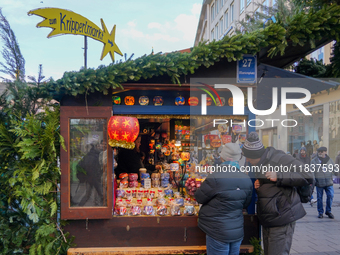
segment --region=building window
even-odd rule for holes
[[[216,7],[215,13],[216,17],[217,17],[219,10],[219,1],[217,0],[215,3],[215,9]]]
[[[290,113],[290,119],[295,119],[298,123],[298,127],[288,129],[288,151],[293,152],[296,150],[301,148],[301,143],[305,144],[308,152],[306,153],[310,156],[318,147],[320,143],[323,139],[323,114],[322,110],[324,105],[319,105],[321,106],[311,107],[307,110],[313,114],[310,116],[306,116],[300,112],[296,112]]]
[[[243,13],[244,11],[244,6],[245,8],[244,4],[244,0],[240,0],[240,13]]]
[[[273,7],[276,3],[276,0],[272,0],[272,5]]]
[[[220,0],[220,4],[221,8],[222,8],[224,4],[224,0]]]
[[[267,11],[269,6],[269,2],[270,1],[266,0],[262,3],[261,9],[263,9],[260,11],[267,13]]]
[[[224,15],[225,25],[225,29],[228,29],[229,26],[228,21],[229,23],[228,14],[228,10],[227,10]]]
[[[231,16],[231,18],[230,16],[231,20],[231,24],[233,22],[234,18],[234,3],[232,3],[230,7],[231,14],[230,12]]]
[[[247,6],[249,6],[251,2],[251,0],[247,0]]]
[[[223,35],[224,30],[223,27],[223,15],[220,20],[220,25],[219,23],[220,29],[220,35]]]
[[[215,12],[214,3],[211,7],[211,21],[215,20],[214,19]]]
[[[212,29],[211,34],[211,41],[215,40],[214,39],[214,29]]]
[[[215,26],[215,28],[216,40],[220,39],[219,38],[219,28],[218,30],[219,26],[218,28],[218,22]]]
[[[98,106],[98,109],[87,112],[83,107],[74,107],[61,111],[60,124],[61,134],[63,134],[67,148],[67,153],[61,152],[61,163],[62,175],[67,178],[61,178],[61,190],[66,191],[61,194],[61,219],[108,219],[112,218],[112,209],[113,205],[112,192],[112,152],[106,143],[108,135],[107,128],[108,123],[111,116],[111,107],[102,107]],[[106,161],[100,160],[105,157]],[[92,159],[97,157],[97,161]]]

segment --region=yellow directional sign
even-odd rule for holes
[[[87,36],[104,43],[104,46],[101,57],[101,61],[109,52],[113,62],[114,60],[114,52],[122,56],[123,54],[115,43],[115,36],[116,26],[114,26],[110,34],[109,34],[105,24],[101,18],[102,30],[96,25],[92,22],[86,18],[82,16],[71,11],[57,8],[42,8],[29,11],[27,15],[37,15],[42,17],[45,19],[43,21],[37,24],[37,27],[48,27],[53,29],[49,35],[47,36],[48,38],[59,35],[66,34],[82,35]]]

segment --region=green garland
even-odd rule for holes
[[[302,46],[308,43],[315,48],[315,42],[323,38],[335,39],[338,40],[340,31],[340,6],[335,4],[330,6],[325,6],[317,11],[310,9],[308,13],[298,13],[289,19],[285,24],[273,23],[268,26],[264,29],[257,30],[250,33],[242,34],[231,37],[225,37],[219,41],[214,41],[208,44],[200,43],[199,46],[193,48],[192,53],[182,53],[176,52],[165,55],[164,54],[146,55],[136,59],[116,64],[111,64],[107,66],[101,66],[96,69],[83,69],[78,72],[65,72],[62,78],[56,81],[52,80],[45,85],[49,91],[54,93],[55,98],[61,95],[66,94],[75,96],[79,94],[91,93],[98,91],[108,95],[110,89],[122,88],[122,84],[128,81],[137,81],[161,75],[168,75],[173,83],[180,84],[180,79],[181,75],[192,74],[201,66],[209,67],[223,58],[227,58],[230,61],[240,60],[243,54],[256,54],[263,48],[269,48],[268,53],[268,57],[273,57],[279,54],[284,55],[288,42],[292,42],[293,46],[298,45]]]

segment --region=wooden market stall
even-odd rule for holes
[[[75,237],[74,243],[78,246],[69,250],[69,254],[117,254],[123,254],[122,250],[128,251],[132,254],[142,254],[148,250],[154,254],[169,254],[173,252],[200,253],[205,250],[205,234],[197,227],[198,215],[190,215],[172,216],[148,215],[132,216],[128,215],[120,216],[114,214],[114,197],[115,191],[113,179],[113,150],[108,144],[108,135],[107,124],[112,116],[126,116],[138,118],[141,137],[150,137],[150,132],[154,131],[159,134],[166,133],[169,140],[179,140],[175,126],[177,120],[195,128],[195,132],[190,134],[190,138],[182,139],[182,151],[197,152],[198,161],[202,161],[204,155],[209,154],[209,148],[205,144],[204,136],[217,130],[212,123],[214,118],[232,120],[239,122],[255,118],[245,105],[243,115],[237,116],[233,115],[233,109],[231,101],[232,95],[228,89],[216,89],[219,96],[224,98],[226,106],[207,106],[207,116],[201,115],[201,104],[194,106],[188,106],[188,99],[194,97],[201,101],[201,96],[204,92],[200,84],[189,84],[195,78],[218,78],[236,85],[244,91],[249,85],[237,85],[235,80],[236,62],[220,61],[210,68],[202,67],[192,75],[180,77],[181,85],[171,83],[166,75],[136,82],[123,83],[124,90],[116,90],[107,95],[98,92],[86,96],[64,96],[61,102],[61,134],[64,138],[67,151],[61,150],[61,219],[67,220],[68,224],[64,229]],[[99,150],[107,156],[106,164],[97,165],[101,174],[100,183],[102,192],[98,192],[98,188],[94,182],[82,182],[77,167],[82,156],[97,145]],[[255,211],[254,200],[247,212],[244,212],[245,235],[241,248],[242,252],[253,251],[250,242],[251,237],[259,238],[260,233],[259,224]],[[139,97],[148,97],[149,105],[139,105]],[[156,106],[153,102],[154,97],[162,97],[163,104]],[[185,105],[175,105],[178,96],[185,99]],[[113,104],[113,97],[120,97],[121,103]],[[148,155],[148,161],[152,158],[151,163],[156,164],[156,157]],[[244,133],[255,130],[251,127],[245,127]],[[227,133],[231,136],[232,127],[228,127]],[[129,102],[123,100],[129,96]],[[135,102],[131,104],[132,96]],[[91,164],[90,168],[97,167]]]

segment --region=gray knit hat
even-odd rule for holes
[[[234,161],[238,161],[241,157],[241,150],[239,144],[233,143],[228,143],[224,145],[220,154],[220,157],[224,160],[231,159]]]
[[[243,155],[247,158],[255,159],[260,158],[263,154],[265,150],[264,146],[263,145],[256,132],[251,132],[248,136],[242,148]]]

